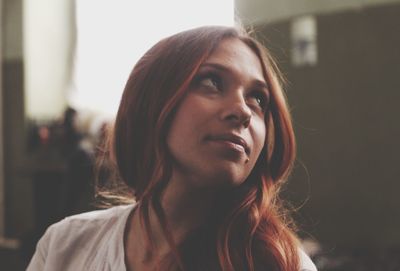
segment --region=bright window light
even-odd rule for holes
[[[74,88],[70,91],[68,99],[70,104],[77,108],[88,109],[112,115],[116,113],[121,94],[129,74],[137,60],[155,43],[162,38],[180,31],[202,25],[234,25],[234,15],[233,0],[205,0],[199,1],[177,0],[159,1],[149,0],[143,1],[121,0],[85,0],[76,2],[77,8],[77,27],[78,35],[75,68],[73,84]]]

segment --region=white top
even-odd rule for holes
[[[78,270],[97,271],[104,271],[108,270],[117,271],[126,271],[124,256],[124,232],[128,217],[135,205],[128,205],[113,207],[106,210],[94,211],[65,218],[61,221],[49,227],[37,245],[36,251],[26,271],[46,271],[69,270],[74,271]],[[308,256],[300,249],[301,271],[316,271],[317,269]]]

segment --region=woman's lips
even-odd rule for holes
[[[223,140],[214,140],[215,142],[225,145],[225,146],[238,151],[244,153],[246,153],[245,149],[242,145],[235,143],[231,141]]]
[[[246,141],[241,137],[234,134],[221,134],[217,135],[210,136],[206,139],[219,143],[223,144],[227,147],[231,148],[249,155],[250,151],[250,150]]]

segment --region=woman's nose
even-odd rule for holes
[[[251,110],[247,104],[245,98],[241,95],[234,95],[236,96],[230,98],[225,101],[224,109],[222,114],[222,118],[224,121],[228,121],[233,124],[236,125],[242,125],[246,128],[249,126],[252,114]]]

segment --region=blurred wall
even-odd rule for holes
[[[30,119],[41,120],[53,120],[62,116],[63,112],[67,105],[66,97],[68,88],[71,86],[72,68],[74,60],[75,30],[75,1],[63,0],[23,0],[23,40],[24,62],[24,71],[25,85],[24,83],[25,113],[26,117]]]
[[[400,170],[399,163],[400,144],[398,140],[400,136],[400,108],[397,104],[400,99],[400,52],[400,2],[396,3],[366,6],[361,9],[339,9],[331,12],[314,13],[317,9],[313,9],[308,12],[315,15],[317,26],[318,63],[314,66],[295,67],[291,63],[291,19],[284,16],[272,23],[258,22],[255,27],[275,56],[289,83],[286,87],[298,140],[298,161],[286,195],[299,204],[306,202],[300,213],[301,226],[316,239],[329,246],[349,246],[353,247],[370,246],[379,246],[384,247],[400,245],[400,199],[398,195]],[[271,5],[271,10],[257,10],[259,14],[271,15],[278,1],[256,1],[266,7]],[[238,1],[240,7],[244,7],[245,1]],[[296,7],[295,3],[311,1],[291,1]],[[347,1],[351,2],[369,2],[367,1]]]
[[[3,108],[3,101],[2,96],[3,98],[2,77],[2,66],[0,66],[0,238],[4,237],[4,229],[5,225],[4,216],[5,208],[4,203],[5,205],[4,192],[4,161],[3,156],[4,152],[3,147],[3,112],[2,114]],[[2,51],[3,46],[2,42],[3,38],[3,32],[0,28],[0,59],[3,59],[3,49]],[[3,21],[3,0],[0,0],[0,21]]]
[[[34,190],[32,176],[32,169],[27,154],[27,119],[34,119],[40,121],[51,121],[60,117],[66,105],[66,91],[71,75],[71,68],[73,63],[74,35],[74,1],[53,1],[43,0],[39,1],[25,0],[2,0],[3,5],[1,30],[2,34],[2,92],[3,106],[2,110],[4,153],[5,160],[4,165],[5,180],[4,184],[5,204],[5,234],[9,237],[19,237],[32,229],[34,224]]]
[[[5,232],[6,236],[13,237],[19,236],[33,226],[32,189],[32,185],[28,176],[24,173],[22,165],[24,160],[26,136],[24,116],[24,89],[23,56],[22,18],[23,14],[22,5],[22,0],[3,0],[3,7],[2,14],[3,18],[1,27],[2,35],[2,51],[3,55],[2,60],[3,115],[3,131],[4,153],[5,161],[4,165],[5,185],[5,218],[6,224]]]
[[[236,11],[245,24],[264,24],[268,22],[271,22],[289,18],[295,16],[311,13],[317,13],[319,14],[333,12],[349,9],[358,9],[391,3],[398,3],[400,0],[321,0],[281,0],[277,1],[269,0],[235,0]]]

